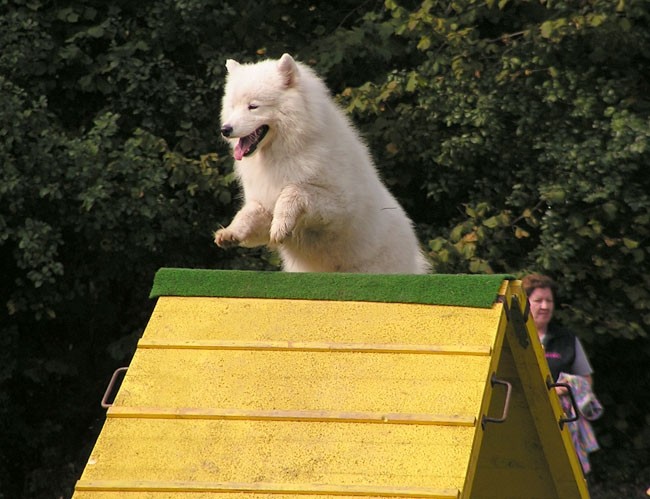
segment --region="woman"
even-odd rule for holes
[[[539,274],[532,274],[523,278],[522,286],[528,297],[532,317],[554,381],[569,382],[580,407],[582,416],[587,416],[590,420],[599,418],[602,413],[602,407],[593,394],[592,389],[592,375],[593,371],[582,344],[575,335],[552,322],[555,304],[555,294],[556,286],[552,278]],[[582,417],[576,422],[568,425],[575,448],[585,474],[589,473],[590,469],[588,454],[599,448],[590,425],[586,418]],[[573,412],[566,387],[557,387],[556,391],[560,397],[564,411],[568,414]]]
[[[528,297],[530,306],[530,311],[537,330],[538,335],[545,351],[545,355],[554,381],[558,379],[560,372],[582,376],[591,384],[593,371],[580,340],[573,334],[551,322],[554,313],[556,284],[551,278],[540,274],[532,274],[525,277],[522,281],[522,286]]]

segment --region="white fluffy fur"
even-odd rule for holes
[[[228,74],[222,108],[222,128],[234,149],[240,137],[248,136],[262,125],[269,125],[269,131],[253,153],[235,162],[235,169],[243,188],[244,204],[229,226],[215,232],[215,243],[222,247],[238,245],[248,247],[266,245],[279,251],[285,271],[298,272],[427,273],[429,265],[420,248],[411,222],[403,209],[380,180],[367,148],[348,119],[331,98],[327,88],[311,69],[285,54],[278,60],[269,60],[254,64],[240,64],[230,59],[227,63]]]

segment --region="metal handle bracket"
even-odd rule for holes
[[[111,407],[113,404],[108,402],[109,399],[115,388],[118,378],[120,374],[127,371],[128,367],[123,367],[116,369],[111,378],[107,388],[101,401],[101,407],[106,409]]]
[[[579,419],[580,415],[579,409],[575,398],[573,392],[572,387],[566,383],[552,382],[551,378],[547,376],[546,383],[549,390],[556,387],[562,387],[566,388],[570,399],[571,405],[573,409],[574,416],[570,417],[564,417],[559,419],[559,425],[561,431],[566,423],[574,422]]]
[[[502,416],[499,418],[494,418],[483,415],[481,423],[482,429],[485,430],[487,423],[502,423],[506,421],[508,414],[509,408],[512,389],[512,385],[511,383],[497,378],[495,373],[493,373],[490,380],[491,385],[493,388],[497,384],[506,387],[506,393],[504,406]]]

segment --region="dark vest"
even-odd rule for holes
[[[560,372],[565,372],[570,374],[570,370],[575,358],[575,345],[576,339],[575,335],[561,328],[550,325],[544,340],[544,344],[545,356],[554,380],[556,382]]]

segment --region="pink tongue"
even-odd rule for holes
[[[235,160],[241,160],[244,156],[244,152],[242,148],[242,142],[243,141],[239,140],[236,145],[233,152]]]

